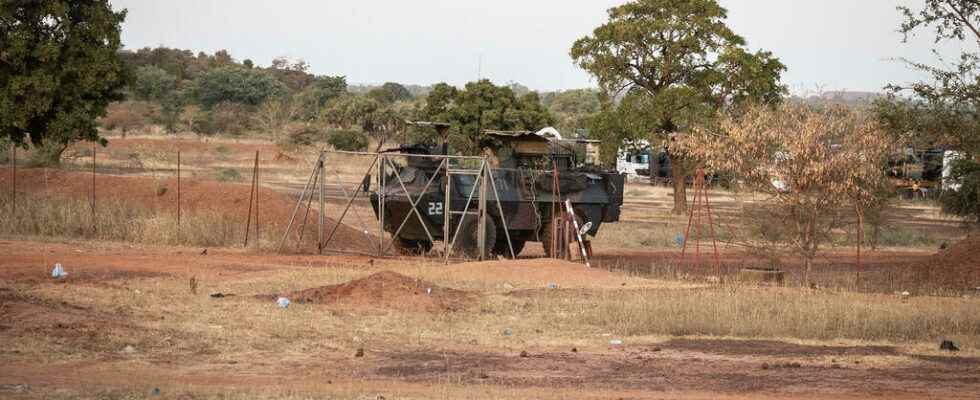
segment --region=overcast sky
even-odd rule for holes
[[[606,9],[625,1],[601,0],[405,0],[111,0],[114,8],[130,10],[123,28],[123,43],[128,49],[162,46],[210,52],[225,48],[238,60],[248,58],[265,67],[276,56],[307,60],[315,74],[346,75],[349,83],[378,83],[389,81],[411,84],[430,84],[443,81],[458,85],[482,76],[500,84],[514,81],[540,91],[596,86],[589,76],[573,64],[567,53],[572,43],[606,21]],[[719,0],[729,11],[730,27],[747,39],[750,49],[769,49],[789,67],[782,80],[796,93],[819,89],[876,91],[889,82],[906,82],[919,77],[902,63],[891,60],[900,56],[930,62],[932,44],[927,34],[904,45],[896,30],[902,20],[895,8],[898,3],[917,4],[922,0]]]

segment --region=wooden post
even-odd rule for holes
[[[181,155],[179,149],[177,152],[177,166],[176,170],[177,194],[176,214],[177,218],[176,233],[177,244],[179,244],[181,240],[181,234],[180,230],[181,224]]]
[[[255,200],[255,196],[256,192],[255,188],[257,175],[256,173],[258,152],[256,152],[255,166],[253,169],[253,178],[251,182],[250,189],[250,195],[248,208],[247,215],[247,219],[244,240],[243,247],[247,248],[249,235],[251,228],[251,224],[253,204]]]
[[[257,149],[256,151],[254,172],[255,182],[255,238],[256,246],[260,247],[261,244],[260,239],[259,210],[259,152]]]
[[[91,207],[92,227],[93,237],[96,232],[96,167],[96,157],[97,145],[93,143],[92,166],[92,190]]]
[[[16,217],[16,180],[17,176],[16,172],[17,162],[17,158],[16,145],[12,145],[12,190],[11,194],[12,202],[11,200],[12,212],[11,217],[12,219]]]

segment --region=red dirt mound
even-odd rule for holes
[[[933,278],[946,287],[958,289],[972,289],[980,286],[980,234],[973,233],[957,243],[944,250],[940,251],[929,264],[928,269]]]
[[[176,178],[159,179],[143,176],[122,176],[97,174],[95,181],[97,204],[108,204],[113,201],[175,214],[177,205]],[[250,183],[228,183],[186,178],[181,180],[181,209],[185,216],[195,213],[214,214],[242,221],[242,232],[248,216],[250,192]],[[17,169],[17,191],[41,197],[57,197],[87,201],[92,198],[92,173],[45,169]],[[259,218],[262,230],[280,233],[285,229],[297,201],[276,191],[260,187],[258,194]],[[330,245],[329,250],[342,250],[372,253],[377,253],[377,238],[342,223]],[[316,213],[314,209],[309,215],[302,249],[308,251],[316,249]],[[0,172],[0,188],[10,188],[12,184],[11,168],[2,168]],[[292,231],[296,232],[301,224],[305,208],[301,207]],[[334,220],[325,217],[325,233],[333,230]],[[295,239],[289,243],[291,247]]]
[[[346,308],[391,310],[413,312],[453,312],[463,309],[472,297],[468,292],[454,289],[440,287],[428,282],[389,271],[384,271],[366,277],[341,284],[308,289],[281,295],[296,303],[328,304]]]

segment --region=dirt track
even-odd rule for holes
[[[174,324],[159,320],[169,312],[144,316],[127,308],[101,309],[88,303],[89,297],[105,293],[122,301],[143,290],[147,295],[174,296],[163,288],[184,284],[191,275],[202,282],[201,293],[171,298],[175,302],[196,302],[206,307],[224,307],[234,301],[257,308],[257,300],[205,299],[212,290],[247,289],[268,278],[308,271],[350,270],[362,275],[385,270],[426,272],[466,286],[466,282],[507,283],[520,288],[540,288],[543,280],[578,286],[566,273],[582,267],[560,262],[531,260],[446,266],[405,259],[372,259],[356,256],[274,256],[213,249],[205,256],[196,249],[75,243],[2,242],[0,249],[0,307],[5,321],[0,323],[0,340],[19,345],[0,350],[0,385],[30,384],[30,391],[18,394],[1,387],[0,396],[47,397],[60,392],[81,395],[110,390],[146,394],[156,386],[170,399],[184,393],[242,392],[331,394],[355,398],[382,393],[387,398],[779,398],[824,399],[881,397],[886,398],[974,398],[980,391],[980,358],[973,352],[950,356],[913,348],[835,343],[805,344],[760,340],[747,341],[694,338],[638,338],[620,346],[607,346],[608,337],[582,344],[523,345],[519,339],[505,346],[476,342],[441,341],[417,343],[386,338],[383,325],[358,358],[352,345],[306,333],[276,339],[269,327],[254,327],[278,347],[239,348],[211,335],[204,316],[173,314]],[[658,283],[593,269],[586,279],[610,290],[621,283],[632,286]],[[48,265],[57,260],[65,263],[70,273],[68,281],[56,283],[47,277]],[[534,290],[502,295],[532,302],[542,294]],[[466,312],[420,319],[468,318]],[[55,348],[50,352],[23,346],[25,342]],[[128,354],[120,343],[136,343],[137,353]],[[317,286],[302,280],[295,289]],[[261,305],[255,312],[266,313],[275,309]],[[273,312],[268,323],[280,320]],[[296,313],[317,311],[299,308]],[[229,317],[218,312],[218,321]],[[479,305],[467,312],[481,312]]]

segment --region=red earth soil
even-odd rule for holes
[[[94,186],[97,206],[120,202],[130,205],[175,214],[177,210],[177,181],[173,178],[163,179],[141,176],[120,176],[96,174]],[[183,216],[207,214],[240,220],[244,228],[249,213],[250,184],[227,183],[194,179],[182,179],[180,190],[180,206]],[[39,197],[56,197],[88,201],[92,198],[93,182],[92,173],[47,169],[17,169],[17,191]],[[296,200],[275,191],[260,187],[257,196],[258,218],[261,229],[282,234],[295,207]],[[329,246],[329,250],[343,250],[370,253],[377,253],[377,237],[341,224]],[[316,210],[310,210],[302,249],[308,251],[316,249]],[[0,174],[0,188],[7,190],[12,187],[11,169],[5,167]],[[293,227],[293,232],[298,231],[306,209],[301,206]],[[325,218],[325,236],[334,228],[333,219]]]
[[[923,269],[922,274],[930,275],[941,284],[947,287],[965,289],[973,289],[980,286],[980,235],[974,233],[948,248],[937,253]]]
[[[298,303],[324,304],[353,309],[371,309],[392,310],[406,312],[453,312],[461,310],[469,303],[473,296],[469,292],[448,288],[444,288],[425,281],[389,271],[383,271],[366,277],[341,284],[308,289],[280,295]],[[273,296],[261,296],[267,298]]]

